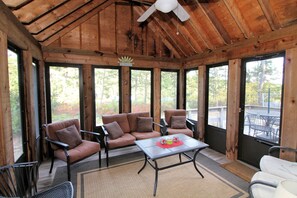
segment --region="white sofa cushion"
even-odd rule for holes
[[[260,163],[260,167],[261,171],[269,173],[286,179],[291,179],[297,181],[297,164],[296,162],[292,162],[285,160],[280,159],[272,156],[266,155],[265,155],[261,158]]]
[[[261,184],[256,184],[252,185],[251,190],[254,198],[266,198],[273,197],[275,192],[276,188],[268,186]],[[259,171],[260,172],[255,173],[251,180],[251,182],[257,181],[261,181],[263,182],[272,184],[276,186],[282,181],[285,180],[285,179],[268,173]]]

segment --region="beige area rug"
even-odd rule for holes
[[[155,173],[154,169],[148,164],[140,174],[136,174],[143,164],[143,160],[141,160],[109,167],[110,168],[97,169],[78,173],[77,178],[77,198],[93,198],[97,197],[104,198],[140,198],[153,197],[153,193]],[[198,163],[199,170],[204,176],[203,180],[195,169],[193,163],[189,163],[187,164],[164,170],[159,171],[158,187],[157,190],[156,197],[167,198],[190,198],[197,197],[201,198],[248,197],[247,193],[205,167]],[[178,162],[178,156],[173,156],[158,161],[159,167],[168,164]]]
[[[237,161],[235,161],[228,163],[220,165],[224,168],[234,174],[246,181],[249,182],[251,181],[252,177],[257,171],[257,170],[251,168]]]

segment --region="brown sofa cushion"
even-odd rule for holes
[[[176,129],[183,129],[187,128],[186,123],[186,116],[172,116],[171,119],[171,128]]]
[[[186,110],[182,109],[176,109],[174,110],[165,110],[164,112],[165,116],[165,120],[169,126],[170,128],[171,124],[171,117],[174,116],[186,116]]]
[[[124,133],[129,133],[131,130],[129,126],[129,121],[128,123],[127,114],[125,113],[121,113],[123,114],[107,115],[103,115],[102,118],[103,124],[107,124],[110,123],[114,121],[116,121],[121,128]]]
[[[59,130],[56,131],[56,134],[59,140],[60,141],[69,145],[70,150],[71,149],[77,146],[82,143],[82,140],[76,127],[74,126],[76,125],[72,125],[68,127],[63,129]]]
[[[109,133],[110,139],[116,139],[124,135],[124,133],[120,126],[119,125],[115,120],[114,122],[106,124],[104,126],[108,133]]]
[[[193,137],[193,131],[188,128],[184,129],[177,129],[167,128],[168,135],[173,135],[182,133],[188,136]]]
[[[152,125],[153,121],[151,117],[138,117],[137,120],[137,130],[135,131],[140,132],[152,132],[153,130]]]
[[[150,116],[149,112],[139,112],[135,113],[128,113],[127,116],[128,119],[131,132],[133,132],[137,131],[137,118],[140,117],[150,117]]]

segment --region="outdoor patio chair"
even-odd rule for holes
[[[50,143],[51,147],[51,157],[52,157],[50,170],[49,173],[51,173],[53,168],[54,162],[55,157],[66,162],[67,166],[68,180],[71,181],[70,165],[82,160],[98,152],[99,156],[99,167],[101,167],[101,155],[100,138],[100,134],[98,133],[82,130],[80,130],[79,121],[78,119],[72,119],[70,120],[62,121],[48,124],[44,125],[47,135],[46,140]],[[82,140],[80,133],[93,135],[97,142],[90,141],[86,140]]]
[[[0,197],[6,197],[35,198],[55,198],[59,197],[68,198],[73,198],[73,186],[71,182],[66,182],[59,184],[44,191],[37,193],[37,189],[36,185],[38,177],[38,161],[32,162],[26,162],[13,164],[0,167]]]
[[[166,134],[170,135],[175,134],[182,133],[191,137],[193,137],[195,126],[191,121],[186,118],[186,110],[182,109],[177,109],[175,110],[166,110],[164,111],[165,115],[165,120],[163,120],[165,125],[167,128]],[[187,127],[189,126],[190,128]]]

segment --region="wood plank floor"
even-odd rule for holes
[[[57,167],[64,166],[66,165],[66,163],[60,160],[56,159],[54,165],[53,169],[52,174],[49,174],[50,164],[50,160],[45,161],[40,165],[39,170],[39,178],[37,186],[39,192],[46,189],[50,187],[54,178],[56,171]],[[220,164],[224,164],[229,162],[231,161],[226,158],[226,156],[211,149],[207,148],[199,152],[206,156],[216,161]],[[130,153],[135,152],[140,150],[135,146],[131,146],[133,147],[128,147],[120,149],[113,150],[109,151],[110,157],[120,155],[127,153]],[[94,160],[98,160],[98,154],[96,154],[78,163],[82,163],[82,162]],[[105,155],[104,149],[102,152],[102,156],[103,160],[106,156]]]

